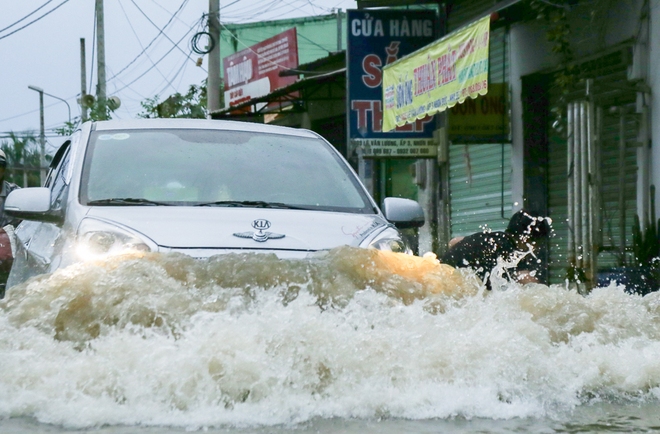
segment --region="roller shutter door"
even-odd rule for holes
[[[468,235],[486,229],[501,230],[505,228],[512,213],[511,186],[511,143],[487,144],[461,144],[451,143],[449,150],[449,176],[451,237]],[[508,34],[505,28],[491,30],[490,43],[489,83],[508,83],[508,47],[507,40]]]

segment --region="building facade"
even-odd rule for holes
[[[341,50],[306,63],[296,83],[265,98],[270,101],[293,101],[286,109],[250,118],[313,129],[324,135],[347,156],[377,199],[390,194],[418,199],[427,213],[427,223],[416,235],[419,254],[429,251],[442,254],[450,238],[488,229],[502,230],[513,212],[523,207],[551,217],[555,234],[545,250],[546,280],[553,284],[576,278],[591,287],[612,268],[634,265],[640,236],[633,228],[639,218],[642,230],[660,215],[660,206],[652,194],[654,185],[660,185],[660,147],[652,145],[660,140],[660,98],[652,97],[660,92],[660,9],[649,0],[607,1],[559,1],[550,3],[531,0],[452,0],[430,5],[442,24],[438,37],[461,28],[486,15],[491,15],[489,70],[490,89],[497,88],[503,105],[489,106],[500,115],[502,127],[492,136],[465,137],[458,125],[469,125],[470,106],[461,107],[448,115],[436,115],[438,157],[421,159],[369,159],[352,153],[346,135],[346,90],[345,60]],[[358,0],[358,7],[412,7],[412,0]],[[335,36],[346,42],[346,20],[344,15],[335,25]],[[561,20],[543,19],[558,12],[551,8],[561,8]],[[558,24],[565,30],[563,37],[557,38]],[[474,100],[482,107],[492,99]],[[227,117],[226,111],[212,116]]]

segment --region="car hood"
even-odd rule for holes
[[[122,226],[146,236],[162,248],[179,249],[225,249],[292,250],[314,251],[328,249],[343,245],[358,246],[365,240],[386,228],[389,224],[382,216],[333,212],[254,208],[198,207],[176,207],[129,206],[125,207],[91,207],[86,217],[96,218]]]

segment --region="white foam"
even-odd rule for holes
[[[361,277],[331,259],[265,263],[248,256],[198,262],[172,255],[163,259],[123,261],[104,267],[88,265],[60,272],[12,290],[0,305],[0,417],[34,417],[43,422],[79,428],[111,424],[167,425],[184,427],[273,425],[304,422],[317,418],[446,418],[454,416],[500,418],[551,416],[592,399],[657,399],[660,382],[660,298],[654,293],[643,297],[628,295],[612,284],[585,297],[557,286],[507,284],[503,291],[479,292],[463,297],[430,294],[411,301],[399,294],[406,283],[411,293],[420,294],[419,283],[395,278],[382,281]],[[351,258],[357,270],[367,266]]]

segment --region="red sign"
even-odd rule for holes
[[[266,95],[277,89],[293,83],[297,80],[296,76],[279,77],[280,71],[298,67],[298,53],[296,28],[292,28],[223,59],[225,94],[225,108],[235,106],[254,98]]]

